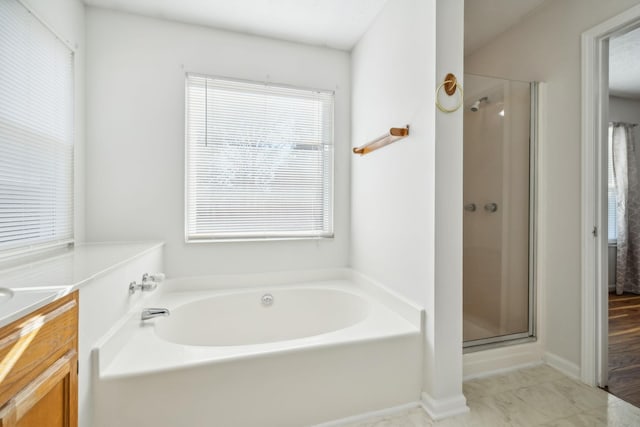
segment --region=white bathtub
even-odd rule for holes
[[[187,287],[188,282],[173,281],[169,287],[173,290],[160,294],[145,306],[169,308],[171,315],[141,322],[137,312],[108,336],[96,351],[99,381],[96,426],[173,425],[204,426],[304,426],[418,401],[421,382],[420,310],[368,283],[342,279],[236,290],[208,290],[174,291]],[[268,293],[272,299],[271,305],[263,305],[263,298]],[[401,315],[388,306],[400,307]]]
[[[155,332],[160,339],[179,344],[201,346],[240,346],[281,342],[319,335],[347,328],[365,320],[370,313],[371,303],[361,296],[334,285],[322,286],[316,286],[277,288],[270,290],[252,290],[229,293],[219,293],[214,296],[188,296],[192,301],[176,306],[175,302],[167,301],[167,305],[172,305],[171,316],[155,320]],[[263,303],[263,297],[269,298],[269,303]]]

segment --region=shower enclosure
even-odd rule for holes
[[[466,74],[465,78],[464,131],[464,204],[463,241],[463,327],[464,347],[468,349],[480,346],[498,345],[515,340],[533,339],[535,335],[534,309],[535,305],[534,273],[535,235],[535,184],[537,84]]]

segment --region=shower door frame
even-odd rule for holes
[[[536,299],[537,267],[537,255],[538,193],[538,136],[539,86],[539,82],[529,82],[530,88],[529,155],[529,211],[528,288],[528,330],[524,332],[502,335],[473,340],[463,341],[463,349],[465,353],[510,345],[536,341],[536,321],[537,303]]]

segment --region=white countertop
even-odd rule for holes
[[[91,243],[79,244],[73,247],[52,252],[49,256],[39,258],[0,270],[0,288],[9,288],[13,297],[0,299],[0,327],[5,325],[53,301],[78,289],[92,280],[135,258],[164,245],[162,242],[137,242],[133,243],[119,242],[117,243]]]

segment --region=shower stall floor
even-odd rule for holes
[[[466,315],[463,321],[463,341],[470,341],[482,339],[492,337],[499,335],[500,331],[496,328],[491,328],[486,325],[482,325],[475,321],[471,319],[466,318]]]

